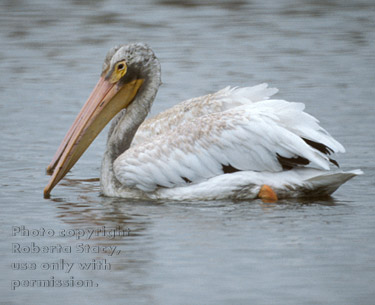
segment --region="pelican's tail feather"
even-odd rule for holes
[[[306,180],[301,187],[301,192],[305,194],[307,198],[308,197],[312,197],[329,196],[334,192],[343,184],[352,178],[359,175],[363,174],[362,170],[356,169],[358,170],[347,171],[349,172],[339,171],[333,172],[329,171],[327,172],[323,172],[316,176],[310,178]]]

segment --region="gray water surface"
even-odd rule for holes
[[[0,304],[373,304],[375,297],[375,166],[375,54],[375,4],[372,0],[346,1],[257,1],[119,1],[113,0],[89,1],[82,0],[60,1],[5,1],[0,2],[0,106],[1,260]],[[307,111],[318,118],[326,129],[347,148],[347,153],[337,157],[342,169],[361,168],[365,174],[347,183],[328,200],[294,201],[284,200],[276,204],[265,204],[258,200],[246,202],[140,202],[99,196],[99,170],[106,139],[104,131],[63,181],[54,189],[50,199],[43,199],[42,192],[49,179],[45,170],[60,142],[97,80],[107,50],[114,45],[135,41],[148,42],[161,61],[163,82],[152,110],[155,114],[185,99],[219,90],[226,86],[247,86],[265,82],[280,89],[279,98],[306,103]],[[29,287],[52,277],[57,280],[91,280],[95,287]],[[104,260],[112,270],[79,270],[78,263]],[[72,248],[70,253],[31,253],[32,243],[37,246]],[[93,249],[116,246],[120,253],[80,253],[80,247],[89,245]],[[69,270],[42,270],[61,261],[76,264]],[[77,234],[85,229],[97,230],[97,236],[77,238],[62,235]],[[99,233],[102,227],[127,233],[113,238]],[[35,270],[15,270],[15,263],[27,263],[37,266]],[[41,235],[43,228],[55,236],[26,236],[26,229],[32,235]],[[25,251],[18,254],[17,245]]]

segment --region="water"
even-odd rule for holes
[[[225,1],[128,1],[103,0],[94,2],[82,0],[60,1],[4,1],[0,5],[0,41],[1,177],[1,304],[372,304],[375,296],[375,209],[374,205],[375,167],[374,97],[375,93],[375,26],[373,1],[236,1],[229,4]],[[49,178],[44,171],[62,138],[97,80],[106,51],[115,44],[144,40],[152,47],[162,63],[163,83],[152,111],[157,113],[185,99],[215,91],[228,85],[244,86],[267,82],[280,89],[279,97],[287,100],[305,102],[308,112],[319,118],[324,126],[348,149],[338,160],[344,169],[361,168],[366,174],[346,184],[330,199],[322,201],[282,201],[277,204],[265,204],[257,200],[250,202],[136,202],[99,196],[99,166],[105,143],[104,131],[70,173],[53,191],[51,199],[43,199],[42,191]],[[91,280],[95,287],[30,287],[33,281],[52,279],[59,280]],[[26,251],[30,245],[71,248],[71,253],[11,253],[15,243]],[[84,271],[78,268],[78,263],[93,262],[93,258],[111,266],[111,270]],[[106,253],[77,253],[85,245],[92,247],[115,247],[122,252],[111,256]],[[65,233],[76,234],[90,228],[96,231],[98,236],[76,238],[59,235]],[[58,262],[75,263],[68,274],[65,270],[44,270]],[[12,270],[11,265],[20,262],[35,263],[36,270]],[[100,233],[103,227],[125,233],[122,237],[111,238]],[[54,236],[21,236],[22,226],[34,235],[44,228]]]

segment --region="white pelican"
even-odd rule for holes
[[[47,170],[52,176],[43,193],[47,198],[53,187],[64,177],[103,128],[114,117],[109,133],[101,170],[101,192],[106,196],[143,199],[204,200],[231,199],[238,200],[259,198],[274,201],[278,198],[326,196],[331,194],[342,184],[354,176],[361,174],[360,170],[345,172],[338,169],[331,170],[329,165],[338,166],[331,154],[344,151],[343,146],[329,135],[318,123],[317,119],[304,112],[304,104],[268,98],[279,91],[264,84],[243,88],[226,88],[218,92],[183,102],[145,121],[161,83],[161,71],[158,59],[146,44],[136,43],[112,48],[107,54],[99,81],[62,142]]]

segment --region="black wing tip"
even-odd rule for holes
[[[225,165],[222,164],[222,170],[224,174],[228,174],[233,173],[240,171],[242,171],[232,166],[231,164]]]
[[[329,158],[329,161],[337,167],[340,168],[339,164],[336,160]]]
[[[313,148],[328,156],[335,152],[334,151],[334,150],[327,146],[321,143],[317,142],[301,137],[305,142],[307,144]],[[329,158],[328,160],[333,164],[339,168],[340,167],[337,161],[333,159]]]
[[[278,161],[284,170],[289,170],[296,167],[304,166],[309,164],[310,162],[309,160],[303,157],[299,156],[294,157],[290,158],[284,157],[277,153],[276,153]]]
[[[321,143],[317,142],[301,137],[305,142],[306,143],[310,146],[324,154],[329,155],[333,153],[334,153],[333,149]]]
[[[189,184],[190,183],[192,183],[192,181],[186,177],[181,177],[185,182]]]

